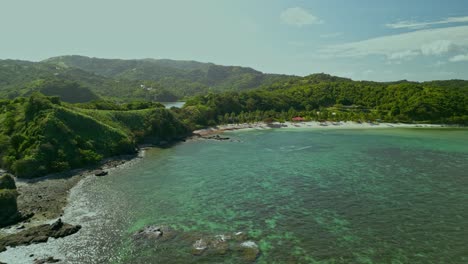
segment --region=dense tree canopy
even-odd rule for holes
[[[279,82],[265,88],[244,92],[231,92],[198,96],[188,100],[182,113],[192,125],[206,125],[217,123],[260,121],[265,119],[288,120],[297,115],[301,115],[310,119],[377,120],[408,122],[416,121],[421,122],[452,123],[468,124],[468,82],[456,80],[420,83],[403,81],[391,83],[385,83],[358,81],[335,77],[324,74],[317,74],[298,79],[291,80],[284,82]]]

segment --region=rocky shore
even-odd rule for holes
[[[113,170],[136,161],[144,155],[144,148],[135,155],[120,156],[108,159],[104,161],[97,166],[85,168],[28,180],[16,179],[16,183],[12,181],[15,186],[14,192],[16,199],[15,203],[10,202],[11,212],[7,212],[3,209],[8,208],[2,206],[2,213],[12,215],[13,211],[21,212],[22,218],[15,216],[14,221],[9,222],[9,225],[0,229],[0,252],[8,250],[8,247],[25,246],[32,244],[47,242],[51,238],[59,238],[71,235],[77,232],[81,229],[81,225],[74,225],[62,222],[60,218],[66,205],[67,205],[69,192],[79,181],[86,177],[95,177],[96,174],[104,176]],[[34,259],[34,263],[52,263],[60,261],[51,256],[43,259]],[[58,219],[51,224],[50,220]],[[30,217],[27,220],[24,216]],[[35,255],[31,253],[31,258]]]
[[[47,242],[49,238],[60,238],[68,236],[76,233],[81,229],[81,225],[72,225],[63,223],[60,218],[57,221],[51,224],[45,224],[32,227],[21,231],[17,233],[8,235],[0,238],[0,252],[7,250],[7,247],[13,247],[38,243],[42,243]]]
[[[97,173],[105,174],[109,171],[122,165],[142,155],[141,151],[138,155],[132,155],[120,156],[105,160],[97,166],[51,175],[35,179],[27,180],[17,180],[18,201],[18,210],[22,212],[35,215],[24,225],[28,226],[38,222],[42,222],[60,217],[63,213],[63,209],[67,204],[68,195],[70,190],[81,180],[85,177],[94,175]]]

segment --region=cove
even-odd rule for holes
[[[5,260],[27,258],[27,252],[50,252],[69,263],[242,263],[242,258],[230,252],[220,255],[194,256],[187,238],[241,232],[245,232],[258,245],[261,252],[256,263],[468,263],[467,245],[468,229],[468,129],[272,129],[268,130],[245,130],[226,133],[233,141],[198,140],[185,142],[168,149],[149,149],[144,158],[127,167],[113,171],[106,177],[88,177],[73,189],[63,220],[83,226],[82,230],[73,236],[43,244],[9,250],[4,254]],[[154,246],[136,245],[132,238],[133,233],[147,225],[168,225],[182,234],[180,238],[170,243]]]

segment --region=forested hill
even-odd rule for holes
[[[294,78],[292,76],[272,74],[265,74],[251,68],[235,66],[222,66],[211,63],[204,63],[193,61],[180,61],[164,59],[148,59],[132,60],[110,59],[93,58],[73,55],[75,56],[66,56],[54,57],[43,61],[63,67],[71,67],[76,68],[106,77],[128,80],[140,80],[152,81],[151,85],[167,89],[179,96],[187,96],[210,91],[240,91],[259,87],[272,84],[277,81],[285,79]]]
[[[185,117],[192,120],[192,124],[201,124],[210,125],[220,123],[245,122],[275,120],[280,121],[291,120],[292,117],[301,116],[307,119],[320,120],[354,120],[371,121],[382,120],[392,122],[423,122],[468,124],[468,81],[458,80],[421,82],[402,81],[383,83],[378,82],[358,81],[322,74],[314,74],[302,78],[298,78],[286,81],[280,81],[265,88],[238,93],[210,94],[193,98],[186,103],[185,110],[189,114]]]
[[[290,76],[265,74],[249,68],[226,66],[190,61],[156,60],[152,59],[134,60],[99,59],[80,56],[64,56],[52,58],[41,62],[34,62],[15,60],[0,60],[0,98],[7,98],[11,99],[22,96],[27,96],[33,92],[38,91],[50,96],[60,96],[62,100],[69,102],[83,102],[95,100],[99,98],[126,101],[138,100],[155,101],[173,101],[196,95],[205,94],[209,92],[238,91],[252,89],[271,84],[279,80],[288,80],[294,78]]]
[[[19,177],[35,177],[97,163],[104,158],[116,155],[134,153],[137,144],[141,142],[154,143],[176,139],[186,135],[191,132],[186,125],[179,121],[178,117],[158,103],[140,103],[96,105],[95,103],[79,104],[70,104],[62,102],[56,97],[46,97],[38,93],[33,93],[29,98],[20,97],[14,100],[0,100],[0,168],[7,170]]]
[[[76,102],[81,102],[95,100],[100,97],[93,91],[93,88],[101,87],[105,87],[108,80],[99,76],[74,68],[68,68],[58,67],[52,64],[38,63],[26,61],[14,60],[0,60],[0,98],[8,98],[12,99],[21,96],[27,96],[33,92],[38,91],[46,95],[54,95],[62,97],[65,101]]]

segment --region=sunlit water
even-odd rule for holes
[[[157,247],[136,246],[131,237],[136,230],[150,224],[166,224],[186,234],[213,235],[239,231],[246,231],[262,250],[257,263],[468,263],[468,130],[428,129],[378,129],[356,130],[279,129],[230,132],[226,134],[236,142],[203,140],[183,143],[172,148],[148,150],[145,158],[126,168],[111,172],[107,177],[89,177],[73,190],[64,219],[69,222],[83,224],[83,229],[76,235],[27,248],[19,248],[0,255],[1,260],[27,261],[29,254],[50,255],[64,259],[68,263],[243,263],[235,254],[216,256],[192,256],[189,244],[182,239]]]

